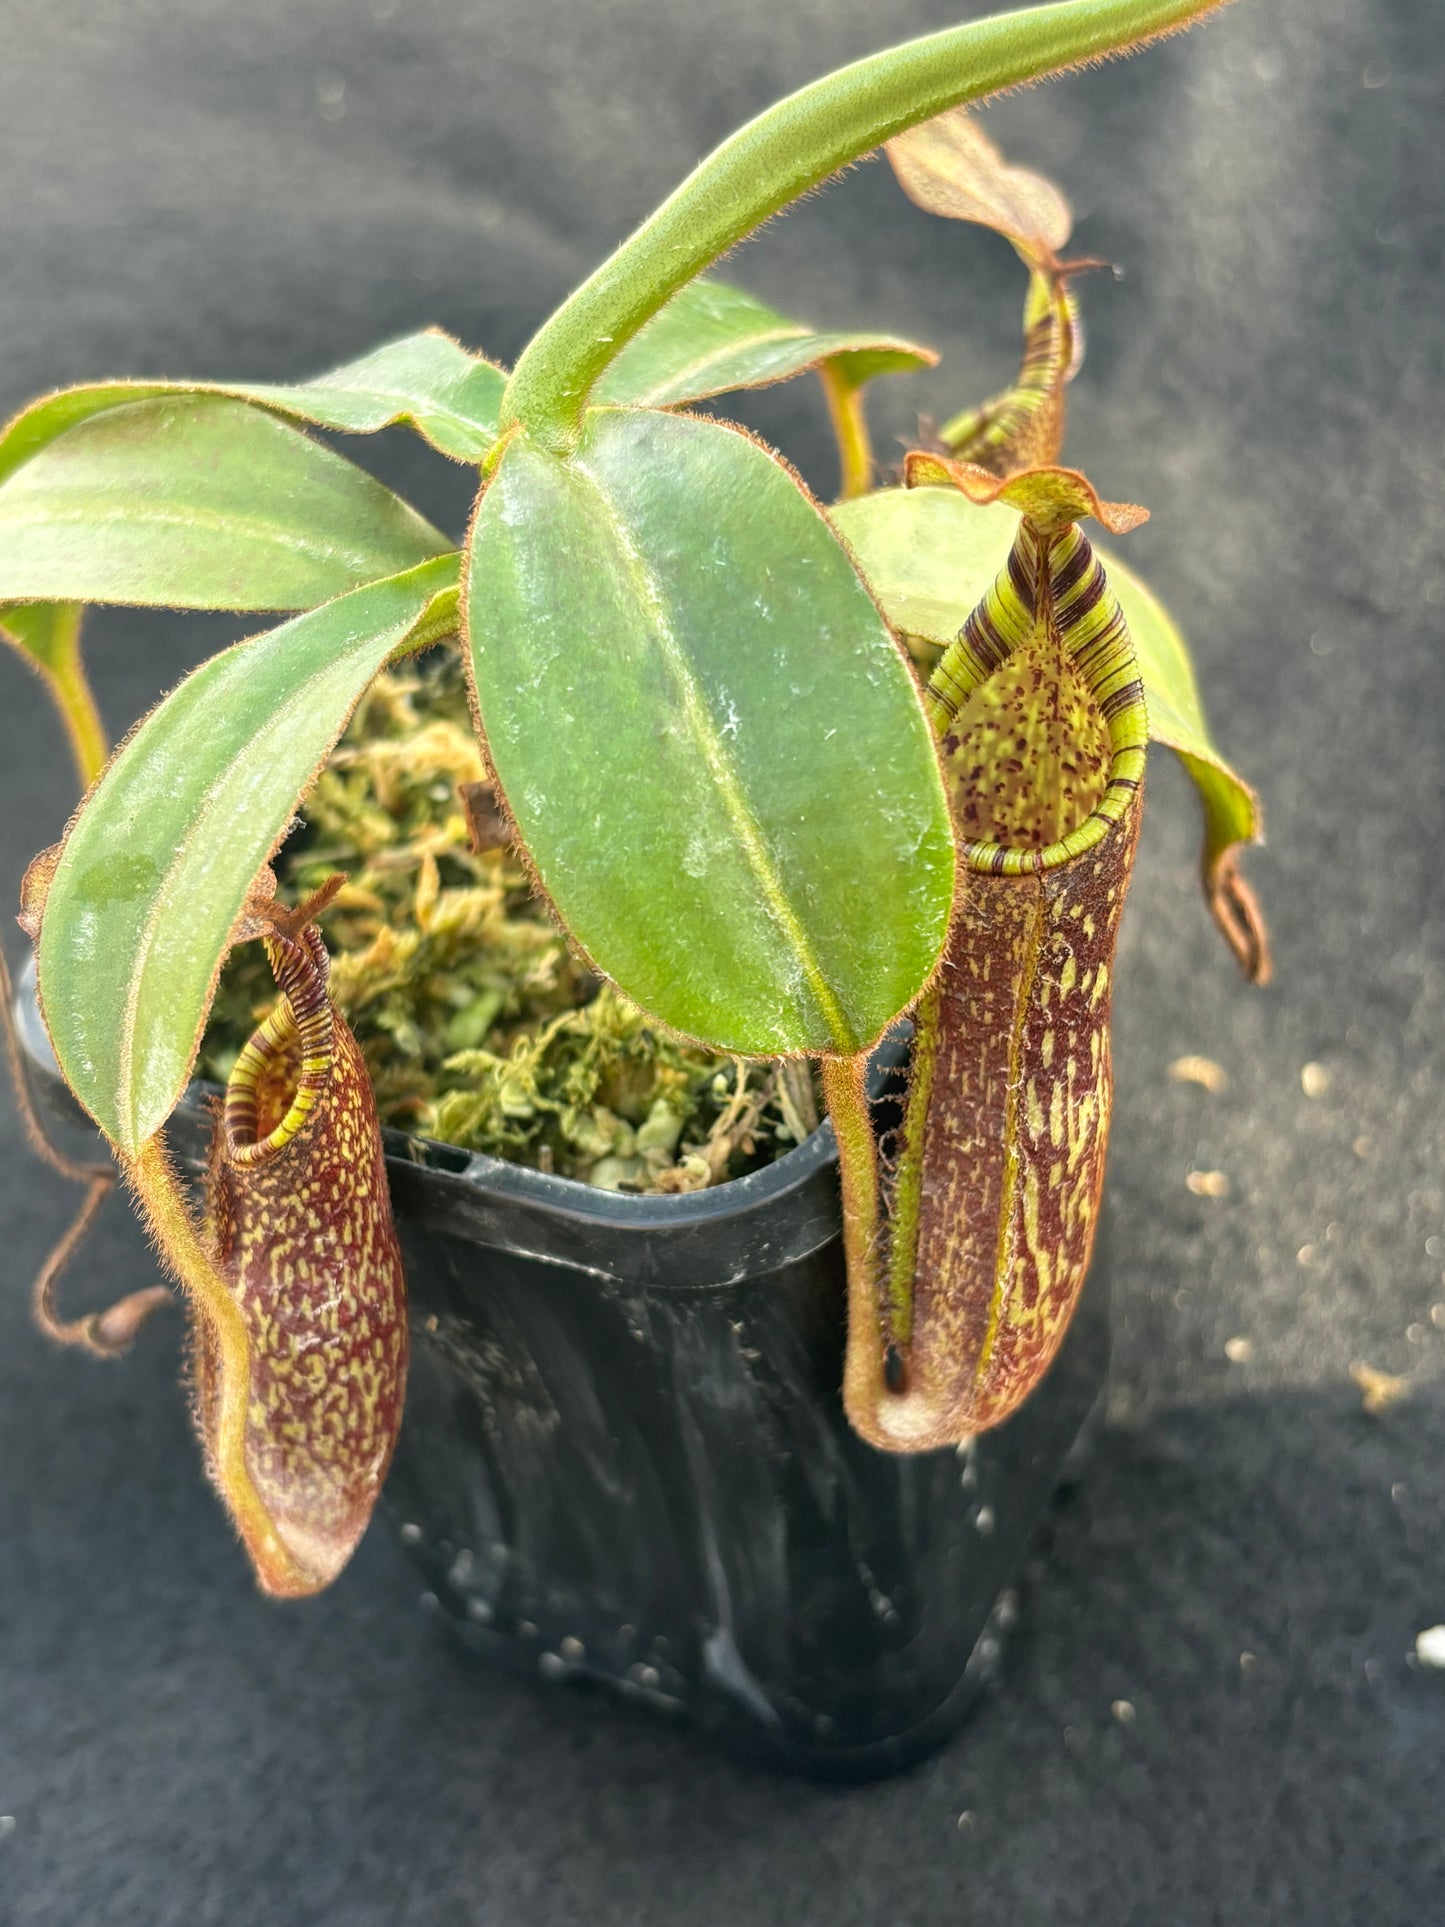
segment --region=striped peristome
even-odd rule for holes
[[[229,1161],[238,1169],[258,1165],[283,1150],[295,1137],[328,1090],[335,1054],[335,1015],[327,991],[330,962],[315,924],[308,924],[293,939],[267,936],[265,950],[282,997],[238,1055],[226,1088],[223,1113],[224,1138]],[[284,1105],[276,1101],[292,1081],[292,1070],[299,1060],[299,1073]],[[262,1135],[259,1119],[264,1114],[268,1120],[280,1110],[278,1121]]]
[[[1088,814],[1046,844],[1010,844],[996,837],[962,838],[961,855],[970,869],[1014,876],[1054,867],[1092,847],[1129,810],[1133,796],[1142,786],[1148,737],[1144,690],[1124,615],[1084,532],[1074,523],[1059,534],[1046,534],[1025,518],[1004,569],[936,667],[925,697],[936,732],[945,743],[964,703],[1034,639],[1070,667],[1085,696],[1083,712],[1095,711],[1108,736],[1109,769],[1103,791]],[[1034,771],[1032,807],[1048,807]]]
[[[961,861],[953,917],[940,971],[917,1007],[905,1113],[894,1156],[879,1181],[876,1216],[866,1239],[850,1224],[850,1330],[845,1392],[853,1425],[880,1448],[909,1452],[957,1442],[1008,1417],[1043,1375],[1061,1343],[1087,1272],[1102,1184],[1112,1090],[1109,1038],[1113,955],[1140,824],[1147,729],[1143,692],[1126,623],[1089,541],[1072,517],[1085,506],[1067,470],[1020,475],[1006,486],[1024,516],[1007,565],[936,668],[927,693],[955,823]],[[949,476],[970,489],[981,471]]]

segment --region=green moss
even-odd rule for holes
[[[275,865],[280,896],[294,902],[341,870],[349,879],[322,921],[333,959],[332,992],[366,1052],[383,1124],[610,1188],[654,1192],[693,1190],[739,1175],[791,1149],[818,1122],[817,1100],[810,1068],[723,1058],[671,1039],[573,955],[510,850],[472,852],[456,786],[483,778],[456,656],[448,649],[386,675],[372,688],[315,787],[300,826]],[[201,1054],[200,1075],[223,1082],[247,1036],[276,995],[260,945],[244,945],[228,964]]]

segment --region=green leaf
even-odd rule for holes
[[[838,360],[855,386],[882,374],[908,372],[936,364],[933,351],[894,337],[854,332],[819,333],[783,317],[743,290],[704,279],[684,287],[628,345],[606,371],[597,389],[598,401],[669,408],[734,390],[770,386]]]
[[[940,649],[952,641],[1006,560],[1021,518],[1003,503],[976,506],[952,488],[885,489],[833,507],[830,517],[895,630]]]
[[[117,1147],[132,1154],[163,1124],[190,1073],[220,966],[249,889],[286,832],[296,807],[371,679],[394,653],[455,627],[457,558],[445,557],[388,580],[374,582],[208,660],[166,698],[122,747],[70,826],[45,898],[38,952],[39,982],[45,1017],[62,1071],[79,1098]]]
[[[496,440],[498,412],[506,378],[501,368],[467,351],[440,330],[427,329],[385,345],[312,380],[298,384],[230,384],[201,382],[129,381],[84,385],[41,398],[22,411],[0,435],[0,480],[72,426],[105,411],[144,400],[210,395],[254,403],[285,416],[341,432],[370,433],[400,422],[411,425],[442,453],[463,462],[480,462]]]
[[[36,669],[53,675],[66,669],[78,656],[80,627],[83,613],[81,606],[68,604],[21,604],[0,609],[0,634],[28,659]]]
[[[675,293],[794,200],[898,134],[957,105],[1164,35],[1211,11],[1225,0],[1069,0],[965,23],[885,50],[826,76],[758,115],[718,147],[554,314],[527,346],[509,382],[502,409],[502,428],[519,423],[557,453],[575,447],[589,398],[606,368]]]
[[[88,787],[103,767],[107,752],[104,729],[84,668],[81,644],[82,607],[77,604],[34,604],[0,608],[0,638],[14,646],[44,680],[66,728],[82,790]]]
[[[463,463],[480,463],[497,440],[497,423],[506,377],[501,368],[469,352],[440,330],[428,329],[395,341],[312,381],[296,385],[230,386],[214,390],[276,409],[283,414],[342,432],[370,433],[396,423],[408,423],[441,453]]]
[[[1114,555],[1099,550],[1127,620],[1146,687],[1151,738],[1175,750],[1198,788],[1206,819],[1206,866],[1210,868],[1224,851],[1238,842],[1260,840],[1262,827],[1257,795],[1222,759],[1210,737],[1188,648],[1171,615],[1143,580]]]
[[[951,904],[954,860],[950,826],[927,722],[906,664],[822,515],[786,469],[741,431],[703,418],[605,409],[589,413],[576,457],[558,458],[516,435],[480,502],[469,559],[467,620],[476,690],[492,764],[545,889],[574,937],[629,996],[676,1030],[738,1053],[859,1050],[917,993],[939,955]]]
[[[950,488],[883,491],[836,507],[832,518],[892,624],[905,634],[940,648],[952,641],[1005,562],[1020,518],[1001,501],[982,508]],[[1220,755],[1208,730],[1187,645],[1168,611],[1143,581],[1114,554],[1095,545],[1128,621],[1145,686],[1151,738],[1175,750],[1198,788],[1206,819],[1205,868],[1210,878],[1231,846],[1261,837],[1260,805],[1254,792]]]
[[[374,478],[272,414],[227,397],[192,392],[133,400],[134,390],[93,388],[35,403],[0,439],[0,599],[148,604],[201,608],[286,609],[313,606],[360,584],[408,569],[453,545]]]

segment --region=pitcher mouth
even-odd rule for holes
[[[961,865],[972,873],[999,876],[1029,876],[1056,869],[1096,847],[1110,830],[1128,814],[1143,786],[1146,748],[1142,743],[1117,744],[1111,720],[1110,731],[1112,752],[1108,778],[1102,798],[1083,821],[1061,838],[1041,848],[1024,847],[988,840],[961,840],[958,848]],[[1134,702],[1142,716],[1143,708],[1142,684],[1134,684]]]
[[[1048,823],[1046,813],[1029,808],[1026,771],[1031,753],[1048,756],[1050,730],[1057,731],[1060,715],[1039,707],[1040,685],[1028,686],[1029,669],[1024,667],[1016,693],[999,698],[999,715],[1015,700],[1025,721],[1003,759],[996,744],[981,753],[977,768],[960,770],[955,809],[961,867],[975,874],[1027,877],[1056,869],[1092,850],[1135,806],[1143,781],[1149,731],[1144,688],[1126,623],[1088,540],[1076,525],[1061,533],[1039,530],[1024,521],[1006,566],[937,669],[929,689],[946,757],[957,754],[987,713],[969,719],[999,678],[1037,653],[1043,636],[1058,637],[1057,673],[1064,678],[1048,701],[1077,706],[1081,739],[1096,733],[1097,748],[1081,751],[1089,770],[1084,785],[1073,782],[1078,820]],[[1041,728],[1042,732],[1032,748],[1029,730]],[[966,833],[997,828],[996,836]]]
[[[310,925],[295,937],[274,934],[265,941],[281,994],[276,1006],[245,1044],[227,1081],[223,1113],[224,1144],[228,1158],[237,1166],[256,1166],[278,1156],[303,1130],[329,1085],[334,1055],[334,1025],[326,989],[329,963],[318,933]]]

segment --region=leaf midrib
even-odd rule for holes
[[[812,948],[745,797],[737,769],[719,741],[698,683],[669,621],[662,591],[604,485],[579,456],[567,464],[592,492],[604,526],[637,593],[639,607],[645,610],[660,656],[681,696],[685,721],[764,896],[801,965],[809,989],[840,1053],[856,1052],[860,1044]]]
[[[19,530],[34,527],[79,524],[92,528],[99,526],[148,527],[173,527],[220,533],[248,532],[252,539],[312,559],[332,560],[361,559],[358,551],[323,547],[281,521],[265,521],[253,515],[189,508],[182,514],[150,501],[138,512],[127,506],[98,511],[84,506],[86,498],[113,493],[80,487],[65,489],[64,500],[75,505],[73,509],[46,508],[47,495],[45,490],[28,490],[25,500],[30,513],[13,513],[0,493],[0,528]],[[418,534],[437,538],[441,546],[432,553],[437,557],[456,551],[445,536],[394,498],[416,525]]]

